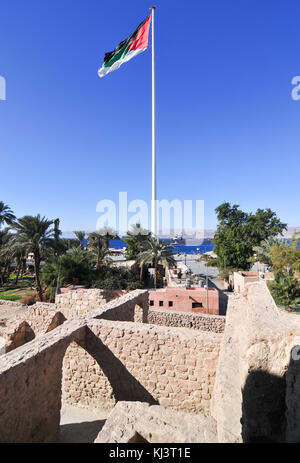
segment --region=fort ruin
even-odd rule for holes
[[[264,282],[259,280],[248,284],[244,292],[229,297],[226,317],[193,313],[149,309],[148,291],[136,290],[118,297],[106,295],[100,290],[77,289],[57,296],[55,304],[38,303],[2,325],[0,334],[5,339],[7,352],[0,357],[0,442],[58,442],[60,438],[60,422],[62,403],[88,410],[107,410],[108,417],[94,442],[300,442],[300,410],[297,390],[300,374],[299,361],[291,360],[291,350],[300,344],[300,320],[298,316],[278,310]]]

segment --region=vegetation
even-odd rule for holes
[[[43,255],[47,253],[47,248],[54,248],[55,242],[53,238],[54,230],[50,227],[53,223],[53,221],[49,220],[44,217],[41,217],[39,214],[35,216],[25,216],[14,223],[13,227],[16,231],[16,239],[19,244],[23,248],[25,253],[33,252],[36,287],[40,302],[43,300],[43,293],[40,278],[40,266]]]
[[[80,248],[83,250],[83,241],[85,237],[85,232],[83,231],[75,231],[72,233],[74,233],[78,240]]]
[[[125,268],[119,267],[103,266],[93,274],[94,282],[92,283],[92,287],[101,289],[110,290],[116,290],[114,289],[123,290],[132,290],[140,288],[144,288],[146,284],[146,278],[144,281],[140,281],[139,276],[139,272],[135,270],[130,270]]]
[[[9,206],[3,203],[5,202],[1,201],[0,202],[0,226],[2,226],[4,222],[8,225],[11,225],[14,221],[16,218]]]
[[[91,250],[95,253],[96,257],[96,268],[99,269],[102,264],[104,259],[108,252],[107,248],[103,248],[103,244],[104,240],[103,241],[103,237],[98,231],[96,232],[90,233],[88,236],[88,245],[90,249]]]
[[[0,300],[14,301],[18,301],[20,298],[20,296],[15,295],[5,294],[1,293],[0,296]]]
[[[118,238],[117,234],[113,229],[106,227],[88,235],[87,240],[87,246],[84,250],[82,242],[85,236],[84,231],[75,231],[76,239],[62,239],[59,227],[59,219],[51,220],[39,215],[33,216],[27,216],[17,219],[10,208],[0,201],[0,297],[6,300],[20,300],[32,305],[37,300],[54,300],[57,289],[65,285],[73,284],[104,289],[122,289],[129,290],[146,287],[148,283],[148,270],[145,262],[140,270],[138,265],[132,270],[125,268],[112,266],[106,258],[109,252],[108,248],[110,239]],[[140,236],[133,238],[132,230],[127,234],[131,241],[132,247],[137,249],[136,256],[150,247],[150,241],[145,244],[145,237],[141,240]],[[33,254],[34,276],[29,276],[28,264],[26,263],[29,253]],[[155,258],[157,263],[163,260],[162,256]],[[144,244],[142,248],[139,244],[142,240]],[[148,239],[151,234],[147,233]],[[139,230],[138,226],[134,227]]]
[[[285,229],[287,225],[281,222],[276,215],[271,209],[258,209],[255,214],[243,212],[236,203],[232,206],[227,202],[225,202],[216,208],[218,223],[217,231],[213,241],[216,246],[214,251],[217,255],[217,265],[219,269],[228,268],[237,268],[241,270],[248,270],[251,265],[255,251],[254,248],[260,245],[262,241],[272,238],[281,233]]]
[[[109,241],[112,239],[119,239],[119,237],[114,229],[110,227],[103,227],[103,228],[98,230],[97,233],[98,235],[102,237],[103,245],[105,249],[108,249],[109,245]]]
[[[91,281],[91,273],[94,262],[94,258],[92,254],[78,247],[72,249],[65,254],[59,257],[53,257],[47,260],[41,271],[41,281],[46,288],[46,296],[49,301],[54,301],[55,297],[56,289],[66,284],[83,285],[89,285]]]
[[[293,306],[300,303],[300,285],[299,280],[294,277],[294,273],[291,269],[282,271],[276,274],[274,281],[269,281],[269,287],[272,294],[277,304],[283,306],[289,310]]]
[[[127,245],[126,254],[126,258],[129,260],[136,260],[139,254],[142,252],[145,245],[150,238],[151,234],[147,229],[142,228],[140,224],[131,225],[131,230],[127,232],[127,238],[124,239]]]
[[[154,286],[156,289],[157,285],[158,268],[159,264],[166,266],[167,265],[175,265],[175,261],[172,252],[172,248],[169,243],[163,242],[159,242],[157,238],[150,236],[145,242],[142,247],[140,252],[137,257],[137,261],[140,265],[142,275],[143,268],[147,263],[154,267]]]
[[[75,231],[76,239],[62,239],[59,227],[59,219],[51,220],[39,215],[27,216],[17,219],[9,206],[0,201],[0,298],[6,300],[20,300],[30,304],[45,298],[53,302],[57,288],[70,284],[81,285],[108,290],[116,289],[123,290],[132,290],[138,288],[144,288],[149,285],[148,274],[149,267],[154,268],[154,287],[163,286],[162,268],[175,263],[172,252],[172,243],[161,242],[138,224],[131,226],[126,238],[127,247],[126,258],[137,261],[133,269],[115,266],[107,258],[109,251],[109,240],[119,238],[113,229],[106,227],[88,235],[86,248],[83,247],[84,231]],[[255,259],[272,266],[275,278],[270,284],[270,289],[277,303],[289,308],[298,303],[300,295],[299,281],[300,277],[300,250],[298,246],[300,239],[296,236],[289,242],[276,238],[286,227],[270,209],[258,209],[255,214],[248,214],[239,209],[238,205],[223,203],[216,210],[219,223],[214,240],[217,259],[207,257],[207,265],[217,265],[223,277],[228,277],[229,270],[236,269],[247,270]],[[26,260],[30,252],[33,256],[35,274],[30,276]]]
[[[254,246],[255,260],[270,266],[272,265],[271,256],[271,249],[273,245],[276,245],[281,243],[282,242],[278,239],[272,237],[267,239],[261,241],[261,242],[258,246]]]

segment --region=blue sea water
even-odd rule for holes
[[[215,246],[214,244],[207,240],[205,241],[204,239],[204,242],[200,244],[194,245],[190,245],[183,243],[184,244],[179,243],[173,244],[173,253],[194,254],[202,254],[213,250]],[[110,248],[118,249],[122,249],[127,246],[126,242],[121,239],[117,239],[119,240],[110,240],[109,245]],[[170,239],[159,240],[161,241],[165,241],[169,242],[172,240]]]

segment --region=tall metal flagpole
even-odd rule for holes
[[[152,12],[152,191],[151,214],[151,231],[154,236],[156,236],[157,230],[157,214],[156,191],[156,132],[155,109],[155,66],[154,29],[154,14],[156,7],[152,6],[151,8]]]

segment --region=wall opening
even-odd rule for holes
[[[63,361],[62,392],[61,418],[60,425],[60,442],[69,443],[90,443],[94,441],[102,428],[110,411],[115,405],[115,399],[113,390],[108,379],[95,359],[82,347],[77,342],[72,342],[67,349]]]

